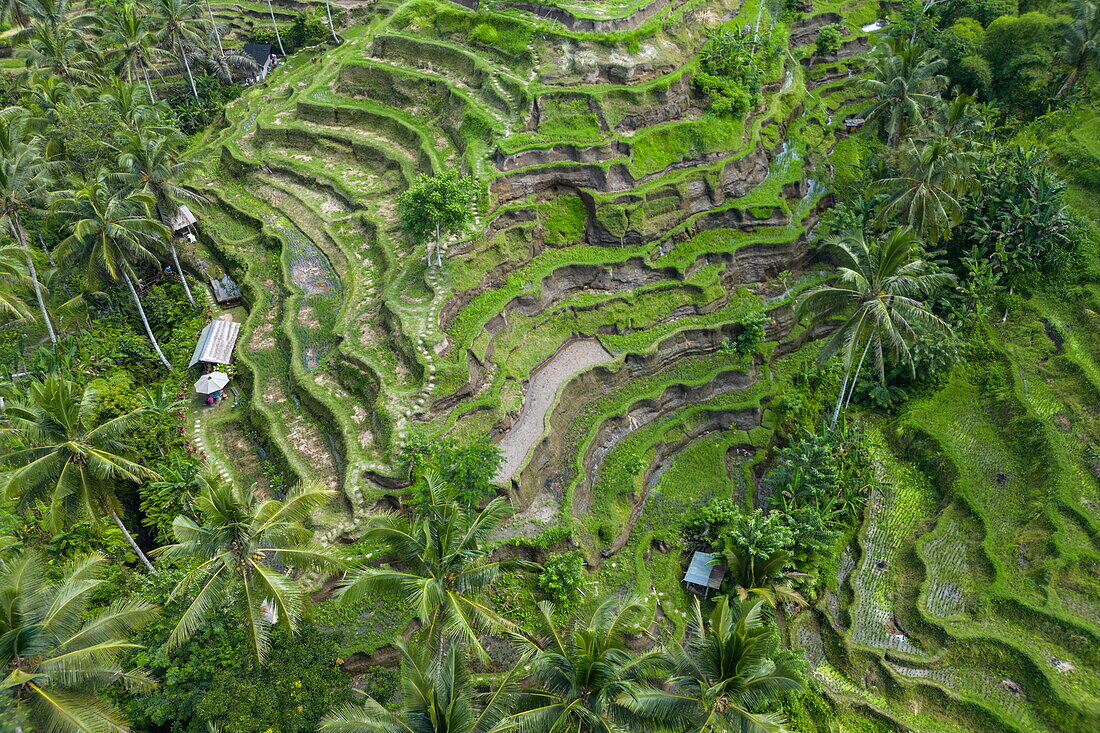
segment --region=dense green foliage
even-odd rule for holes
[[[447,2],[231,4],[201,0],[0,2],[10,53],[0,124],[0,596],[0,731],[303,733],[308,731],[700,733],[704,731],[1091,730],[1096,722],[1096,542],[1100,481],[1098,228],[1100,21],[1095,0],[1021,4],[1000,0],[831,5],[690,3],[463,8]],[[198,331],[214,316],[242,322],[226,402],[203,407],[186,368]],[[266,81],[237,49],[243,41],[271,43],[285,59]],[[680,580],[695,551],[713,553],[714,588],[685,588]],[[230,273],[241,287],[240,308],[215,308],[205,282]],[[176,236],[171,223],[183,203],[198,212],[197,237]]]

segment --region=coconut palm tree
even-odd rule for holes
[[[35,730],[88,732],[129,731],[121,715],[98,695],[118,681],[133,692],[155,689],[155,682],[141,670],[123,669],[119,660],[138,646],[130,641],[131,636],[155,616],[155,607],[139,599],[118,599],[102,610],[92,611],[91,596],[102,584],[103,557],[95,555],[77,561],[64,569],[59,580],[48,580],[44,559],[35,552],[0,561],[0,662],[7,675],[0,684],[0,691],[15,697],[17,707],[25,711]]]
[[[205,20],[201,16],[201,8],[196,0],[153,0],[152,7],[159,26],[157,37],[159,43],[182,61],[195,99],[199,97],[190,64],[189,55],[194,53],[194,49],[203,46]]]
[[[201,167],[198,161],[178,157],[185,138],[178,134],[159,136],[147,134],[140,129],[126,136],[126,143],[120,152],[118,160],[120,171],[108,177],[111,183],[119,185],[126,191],[135,192],[143,191],[151,195],[154,201],[154,210],[160,221],[167,227],[184,202],[196,202],[202,200],[200,195],[181,182]],[[197,306],[179,261],[173,236],[169,236],[166,240],[173,264],[192,308]]]
[[[793,556],[787,549],[772,549],[761,555],[753,553],[749,548],[727,537],[720,552],[726,571],[724,582],[741,602],[756,598],[775,608],[780,603],[790,603],[796,606],[806,606],[805,600],[790,584],[791,578],[805,575],[788,571]]]
[[[879,180],[871,189],[875,192],[886,192],[888,196],[881,206],[878,219],[880,224],[897,217],[929,241],[936,242],[944,238],[952,228],[962,221],[964,211],[961,196],[974,188],[976,180],[970,173],[974,159],[973,153],[957,149],[953,140],[946,138],[937,138],[919,143],[911,140],[899,157],[899,175]]]
[[[707,619],[703,615],[698,598],[693,601],[693,621],[684,644],[672,653],[671,677],[667,688],[637,691],[630,704],[635,710],[677,721],[676,729],[685,733],[707,733],[711,731],[740,731],[744,733],[767,733],[784,731],[782,716],[759,711],[777,701],[783,694],[804,689],[806,682],[796,655],[780,648],[778,633],[764,620],[763,603],[759,600],[740,602],[721,596]]]
[[[24,253],[17,247],[0,247],[0,314],[8,316],[19,321],[31,320],[32,316],[23,299],[24,287],[29,283],[30,278],[25,269]]]
[[[525,634],[512,634],[526,658],[521,664],[529,663],[529,690],[519,696],[520,711],[510,718],[517,731],[568,731],[578,733],[619,733],[630,730],[650,730],[652,723],[668,719],[674,707],[659,710],[657,704],[640,713],[630,702],[664,673],[668,659],[659,649],[635,654],[626,645],[626,634],[638,632],[638,622],[645,610],[639,601],[629,600],[619,605],[614,599],[606,598],[597,602],[586,616],[563,626],[554,619],[552,606],[544,601],[539,604],[539,621],[545,633],[543,638],[529,637]]]
[[[127,4],[101,16],[99,23],[99,29],[104,41],[111,50],[115,74],[134,84],[143,80],[151,100],[156,99],[149,76],[149,68],[158,61],[162,61],[171,54],[157,46],[157,35],[151,26],[148,11],[143,7],[136,4]]]
[[[199,521],[180,515],[173,522],[174,543],[153,551],[164,558],[180,558],[195,565],[174,588],[171,598],[191,597],[189,603],[167,639],[167,648],[175,648],[224,607],[233,605],[245,628],[256,662],[263,663],[269,646],[271,625],[278,623],[290,632],[295,630],[303,608],[305,592],[289,571],[339,568],[341,561],[311,543],[311,531],[304,526],[313,511],[326,503],[335,493],[329,490],[299,486],[290,492],[285,500],[259,500],[250,488],[238,487],[224,481],[208,480],[209,487],[194,500]]]
[[[893,39],[888,43],[879,45],[869,57],[866,76],[860,83],[872,99],[864,115],[870,121],[876,121],[886,130],[889,146],[896,146],[908,130],[922,125],[926,111],[932,109],[939,99],[937,92],[944,80],[938,73],[945,65],[944,61],[936,57],[933,51],[925,49],[901,39]]]
[[[953,276],[935,271],[921,257],[919,242],[910,227],[898,227],[881,238],[870,239],[863,232],[844,234],[827,240],[826,245],[839,261],[836,278],[807,292],[798,302],[796,312],[800,318],[810,317],[816,321],[838,318],[842,319],[820,350],[818,360],[822,364],[839,352],[843,352],[844,378],[830,425],[835,426],[841,407],[850,396],[866,357],[871,352],[880,380],[884,380],[884,352],[891,351],[901,360],[913,365],[908,345],[915,336],[915,326],[922,325],[934,329],[950,330],[947,324],[929,310],[923,299],[938,289],[954,282]]]
[[[447,644],[437,656],[422,648],[413,648],[400,639],[396,645],[401,654],[401,709],[393,713],[375,700],[368,698],[364,704],[348,704],[325,717],[320,726],[321,733],[496,733],[513,729],[506,717],[514,700],[510,674],[487,694],[480,694],[472,683],[464,655],[456,644]]]
[[[940,104],[935,115],[930,118],[930,132],[933,139],[938,138],[950,139],[965,149],[972,147],[976,136],[986,128],[983,113],[988,109],[979,105],[968,95],[960,93],[947,102]]]
[[[254,59],[240,51],[218,51],[210,50],[200,54],[199,59],[202,64],[223,83],[228,84],[233,82],[237,72],[241,72],[254,74],[259,68]]]
[[[496,497],[480,510],[470,510],[458,502],[453,488],[433,474],[426,477],[427,499],[415,517],[388,512],[370,517],[362,539],[387,547],[397,558],[397,567],[363,567],[351,572],[339,593],[341,597],[354,602],[370,594],[395,591],[405,597],[424,627],[431,643],[442,645],[443,639],[464,641],[482,658],[489,657],[479,638],[480,632],[490,628],[512,629],[514,625],[484,603],[481,597],[502,569],[538,567],[525,561],[496,561],[491,559],[487,540],[513,510],[504,498]]]
[[[102,418],[99,413],[101,398],[99,392],[51,374],[44,380],[29,384],[20,399],[9,401],[4,411],[0,431],[9,447],[0,459],[8,468],[0,482],[4,496],[25,505],[40,500],[47,502],[54,513],[55,524],[60,525],[66,517],[86,514],[92,518],[109,517],[124,535],[137,556],[151,573],[155,570],[120,518],[121,505],[114,491],[115,483],[122,480],[137,481],[158,478],[158,474],[134,461],[134,451],[127,442],[139,419],[139,411],[131,411],[113,418]]]
[[[0,0],[0,20],[4,20],[12,23],[16,25],[25,26],[29,19],[29,7],[33,2],[33,0]]]
[[[93,16],[77,11],[69,12],[68,2],[60,2],[57,6],[58,12],[63,12],[55,21],[39,19],[32,23],[21,35],[22,42],[15,50],[15,55],[25,60],[28,68],[48,72],[69,82],[94,86],[102,80],[102,70],[105,65],[95,47],[89,43],[86,32],[91,26]]]
[[[123,281],[128,288],[150,342],[163,365],[171,371],[172,366],[163,353],[149,323],[135,285],[138,276],[135,267],[136,262],[155,263],[156,259],[149,247],[170,236],[167,227],[149,216],[156,200],[146,192],[111,191],[103,180],[96,180],[77,190],[69,193],[55,202],[54,212],[61,220],[68,235],[60,244],[57,251],[61,259],[86,265],[89,287],[104,277],[114,282]]]
[[[131,83],[122,79],[115,79],[108,83],[100,85],[98,99],[109,111],[116,113],[131,131],[141,131],[149,135],[171,135],[178,134],[173,127],[165,123],[168,111],[168,103],[149,96],[147,89],[143,85]]]
[[[1073,87],[1081,76],[1090,68],[1100,67],[1100,4],[1095,0],[1074,0],[1074,19],[1066,28],[1064,32],[1065,47],[1064,52],[1065,58],[1072,68],[1056,94],[1056,98],[1060,98]]]
[[[0,225],[8,227],[24,257],[43,323],[51,342],[56,344],[57,337],[47,311],[34,261],[28,245],[27,234],[22,217],[26,215],[37,216],[41,214],[51,183],[51,168],[34,142],[29,130],[30,116],[18,106],[0,111]]]

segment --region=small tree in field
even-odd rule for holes
[[[843,36],[840,25],[834,24],[829,24],[818,29],[815,44],[815,55],[822,56],[828,56],[836,54],[841,48],[843,41]]]
[[[446,234],[455,234],[464,230],[472,218],[472,203],[475,196],[473,177],[460,175],[458,171],[448,170],[437,176],[418,176],[411,187],[397,197],[402,229],[413,237],[414,241],[427,245],[427,259],[430,267],[432,250],[429,243],[434,242],[436,265],[441,266],[441,253],[440,238]]]

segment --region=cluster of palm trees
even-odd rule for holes
[[[954,283],[955,277],[929,263],[926,247],[942,241],[961,223],[964,212],[962,197],[976,188],[974,168],[982,121],[976,104],[964,94],[945,101],[946,79],[939,74],[945,63],[931,50],[897,36],[879,45],[869,57],[866,77],[860,81],[871,100],[864,114],[870,125],[882,131],[887,145],[886,157],[892,172],[871,183],[871,199],[863,201],[871,215],[860,225],[827,238],[824,244],[839,264],[834,280],[807,292],[797,304],[798,315],[818,321],[832,321],[837,325],[819,353],[820,364],[841,353],[844,375],[830,423],[835,426],[842,409],[849,404],[868,356],[882,382],[888,357],[913,369],[910,346],[920,331],[951,331],[947,323],[930,309],[931,297]]]
[[[393,712],[372,699],[339,708],[321,722],[322,733],[483,733],[569,731],[580,733],[625,733],[647,731],[706,733],[721,731],[763,732],[784,730],[781,715],[760,711],[805,688],[803,673],[793,654],[778,651],[775,630],[764,620],[759,602],[743,603],[721,598],[707,617],[697,601],[686,639],[669,650],[632,651],[626,642],[643,610],[636,602],[599,601],[582,617],[563,625],[546,605],[539,607],[545,636],[522,636],[516,641],[520,654],[510,672],[473,679],[460,646],[450,643],[435,652],[399,641],[402,660],[401,708]]]
[[[453,488],[429,475],[425,500],[411,513],[382,513],[369,518],[364,541],[386,547],[392,567],[360,566],[349,571],[338,593],[347,604],[367,593],[393,592],[416,613],[420,626],[411,644],[402,643],[402,710],[388,713],[375,700],[334,711],[323,723],[325,730],[472,733],[507,730],[650,731],[779,730],[782,721],[769,712],[786,692],[803,688],[803,674],[793,655],[781,650],[760,600],[721,600],[707,619],[696,604],[692,634],[681,644],[635,652],[629,640],[643,640],[654,612],[638,601],[595,600],[583,616],[564,623],[547,603],[539,605],[538,631],[526,630],[491,608],[489,589],[503,568],[535,569],[531,562],[494,560],[488,543],[511,510],[501,498],[478,510],[462,503]],[[170,567],[181,573],[169,600],[175,614],[164,649],[176,648],[213,619],[237,618],[257,664],[264,663],[275,624],[293,632],[303,614],[305,588],[302,579],[312,572],[340,573],[347,561],[313,544],[308,518],[333,497],[330,490],[299,486],[282,499],[267,498],[205,473],[198,480],[199,489],[172,525],[173,542],[153,550],[151,561],[126,530],[115,489],[121,481],[149,481],[158,477],[136,460],[130,437],[137,418],[160,403],[153,395],[137,410],[104,418],[98,391],[52,375],[21,392],[6,393],[0,439],[5,497],[47,508],[59,525],[77,517],[108,518],[123,532],[151,575]],[[118,680],[137,693],[156,684],[143,671],[123,668],[135,631],[159,612],[144,601],[123,599],[93,613],[88,598],[101,583],[102,557],[85,558],[47,579],[42,555],[33,550],[0,559],[0,646],[0,661],[9,671],[2,687],[32,724],[43,729],[93,731],[125,725],[118,712],[96,695]],[[487,639],[511,640],[516,662],[512,672],[472,681],[467,657],[490,661]]]
[[[235,610],[258,662],[266,655],[270,627],[277,623],[292,631],[301,616],[304,593],[292,571],[339,568],[342,562],[312,545],[305,523],[310,513],[331,498],[331,491],[298,486],[282,500],[257,497],[252,491],[234,487],[215,475],[202,475],[188,515],[177,517],[173,525],[174,543],[157,548],[152,554],[163,558],[154,565],[125,526],[117,490],[123,482],[155,481],[159,476],[138,461],[133,446],[134,429],[145,412],[163,407],[154,392],[140,408],[112,417],[103,415],[101,391],[54,375],[6,392],[0,426],[1,464],[6,467],[0,487],[3,499],[15,501],[21,510],[43,507],[56,528],[81,518],[114,522],[150,574],[157,574],[161,562],[186,569],[173,594],[184,607],[167,640],[168,648],[181,644],[214,612]],[[103,558],[92,557],[64,570],[60,581],[48,582],[43,575],[43,558],[34,550],[0,560],[0,662],[9,672],[0,689],[14,695],[40,730],[115,730],[119,714],[93,695],[118,679],[141,690],[153,683],[139,672],[121,670],[120,659],[135,648],[128,635],[156,613],[146,602],[121,600],[89,618],[88,597],[99,584]]]
[[[137,288],[144,270],[157,267],[158,255],[170,256],[191,303],[195,304],[180,265],[168,224],[181,202],[199,198],[179,181],[196,165],[179,157],[184,138],[171,131],[134,126],[118,151],[118,164],[113,170],[101,170],[86,179],[62,178],[63,162],[48,156],[40,134],[41,120],[22,107],[10,107],[0,112],[0,225],[11,235],[23,257],[27,273],[20,281],[31,283],[39,317],[52,343],[58,340],[43,294],[43,285],[37,274],[27,228],[32,223],[40,237],[43,230],[58,232],[62,239],[49,255],[63,265],[84,273],[88,292],[95,292],[104,282],[126,286],[155,353],[166,369],[173,368],[152,331]],[[18,316],[29,317],[26,312],[16,312]]]
[[[10,274],[0,297],[0,308],[19,319],[38,321],[47,338],[56,345],[60,337],[47,303],[49,275],[62,282],[67,271],[83,272],[89,293],[106,284],[121,285],[129,294],[157,357],[167,370],[172,368],[153,332],[140,300],[142,276],[158,269],[160,258],[169,259],[191,305],[196,305],[176,252],[170,225],[181,204],[198,201],[200,197],[184,183],[198,166],[183,156],[185,139],[166,123],[168,108],[156,95],[149,74],[161,75],[168,47],[176,48],[186,66],[191,47],[187,44],[200,25],[195,4],[182,0],[157,0],[156,9],[124,4],[117,10],[89,13],[76,12],[65,0],[33,0],[7,3],[0,10],[10,18],[26,23],[17,52],[29,65],[17,88],[19,104],[0,111],[0,229],[16,246],[0,248],[0,267]],[[54,132],[65,124],[68,109],[98,108],[123,125],[115,139],[99,142],[108,165],[85,171]],[[35,249],[43,249],[46,240],[58,242],[45,254],[51,272],[41,273]],[[37,307],[24,306],[32,298]]]
[[[765,710],[806,685],[797,656],[778,649],[778,638],[760,599],[741,601],[722,598],[707,617],[697,602],[687,638],[664,649],[645,642],[655,612],[638,599],[595,598],[578,617],[563,621],[548,602],[541,602],[532,629],[521,627],[492,609],[485,597],[493,578],[506,566],[531,568],[530,562],[494,560],[486,544],[511,509],[501,498],[478,510],[463,506],[450,486],[429,475],[427,498],[414,514],[380,514],[371,519],[363,540],[382,544],[393,556],[395,569],[367,567],[350,571],[339,594],[350,602],[369,592],[394,591],[415,611],[421,627],[413,643],[397,642],[402,659],[401,709],[390,712],[373,699],[336,710],[322,722],[322,730],[343,733],[488,733],[508,731],[576,731],[580,733],[624,733],[632,731],[780,731],[782,718]],[[484,641],[495,636],[511,640],[510,672],[470,677],[467,656],[490,660]]]
[[[232,82],[235,73],[253,69],[255,64],[246,56],[224,46],[222,39],[225,29],[217,23],[208,2],[196,0],[134,0],[114,8],[88,12],[71,0],[8,0],[0,6],[0,17],[25,27],[16,38],[19,43],[15,53],[26,61],[29,74],[47,73],[74,84],[98,86],[112,74],[129,82],[144,84],[150,97],[155,97],[153,76],[161,83],[168,77],[185,76],[192,95],[198,100],[199,94],[194,75],[198,69],[205,69],[223,82]]]

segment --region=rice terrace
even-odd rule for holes
[[[1100,732],[1100,3],[1089,0],[8,0],[0,11],[0,607],[0,732],[299,733],[753,733]]]

